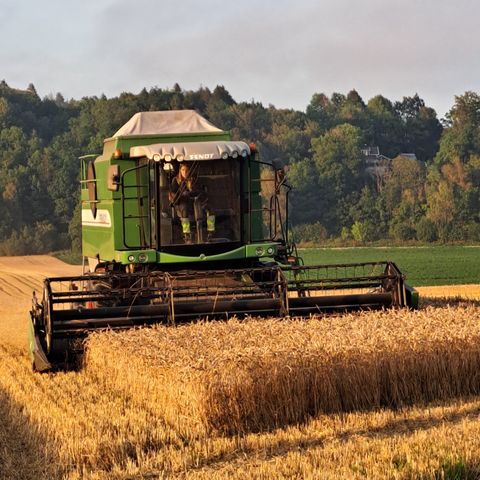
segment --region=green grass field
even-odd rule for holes
[[[321,248],[299,249],[299,255],[304,258],[305,264],[321,264],[350,263],[387,260],[395,262],[402,272],[406,275],[407,281],[411,286],[474,284],[480,283],[480,246],[434,246],[430,247],[418,247],[332,248]]]

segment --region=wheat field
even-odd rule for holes
[[[266,319],[193,324],[174,328],[163,326],[117,333],[111,331],[92,335],[87,344],[86,370],[97,376],[106,389],[115,388],[140,400],[186,437],[201,436],[213,432],[235,435],[281,427],[291,423],[301,422],[320,413],[334,413],[385,407],[397,408],[416,403],[480,393],[480,310],[472,306],[440,309],[429,307],[419,312],[394,311],[372,312],[320,318],[284,320]]]
[[[25,309],[30,300],[19,283],[38,289],[40,269],[46,274],[73,274],[72,268],[43,257],[7,265],[0,260],[0,278],[12,283],[11,274],[19,278],[14,295],[6,283],[0,283],[0,334],[0,479],[27,479],[258,478],[478,478],[480,474],[480,449],[477,439],[480,426],[479,367],[480,359],[478,297],[473,286],[447,290],[454,298],[435,297],[434,291],[418,312],[390,311],[281,322],[277,320],[200,324],[176,328],[159,328],[118,333],[106,332],[92,336],[83,370],[42,375],[32,374],[25,350]]]

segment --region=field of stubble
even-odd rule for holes
[[[275,478],[475,478],[480,475],[480,447],[477,440],[480,427],[480,287],[473,285],[419,289],[430,297],[418,312],[392,311],[283,322],[277,320],[200,324],[177,328],[138,330],[118,335],[108,332],[92,337],[85,365],[81,371],[41,375],[31,373],[26,352],[26,321],[32,289],[39,289],[44,275],[76,274],[79,270],[47,256],[17,258],[0,258],[0,479],[8,479]]]

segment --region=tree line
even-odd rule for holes
[[[125,93],[113,98],[102,96],[67,100],[60,94],[40,98],[32,84],[25,90],[14,89],[2,80],[0,89],[0,255],[25,254],[80,247],[79,156],[89,153],[101,153],[104,138],[110,136],[136,112],[175,109],[194,109],[221,128],[232,132],[233,138],[256,142],[263,159],[284,168],[294,189],[291,196],[290,215],[294,237],[298,241],[323,242],[330,238],[366,242],[379,240],[457,241],[480,241],[480,95],[470,91],[457,97],[445,119],[439,120],[435,111],[417,95],[393,102],[380,94],[365,102],[354,89],[347,94],[314,94],[305,112],[262,105],[256,101],[236,102],[224,86],[185,91],[177,84],[168,89],[157,88],[143,89],[139,94]],[[368,172],[362,150],[374,145],[389,161],[378,176]]]

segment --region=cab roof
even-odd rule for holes
[[[170,135],[196,133],[223,133],[223,131],[193,110],[171,110],[169,111],[163,111],[141,112],[134,114],[129,121],[122,126],[111,138],[148,135]]]

